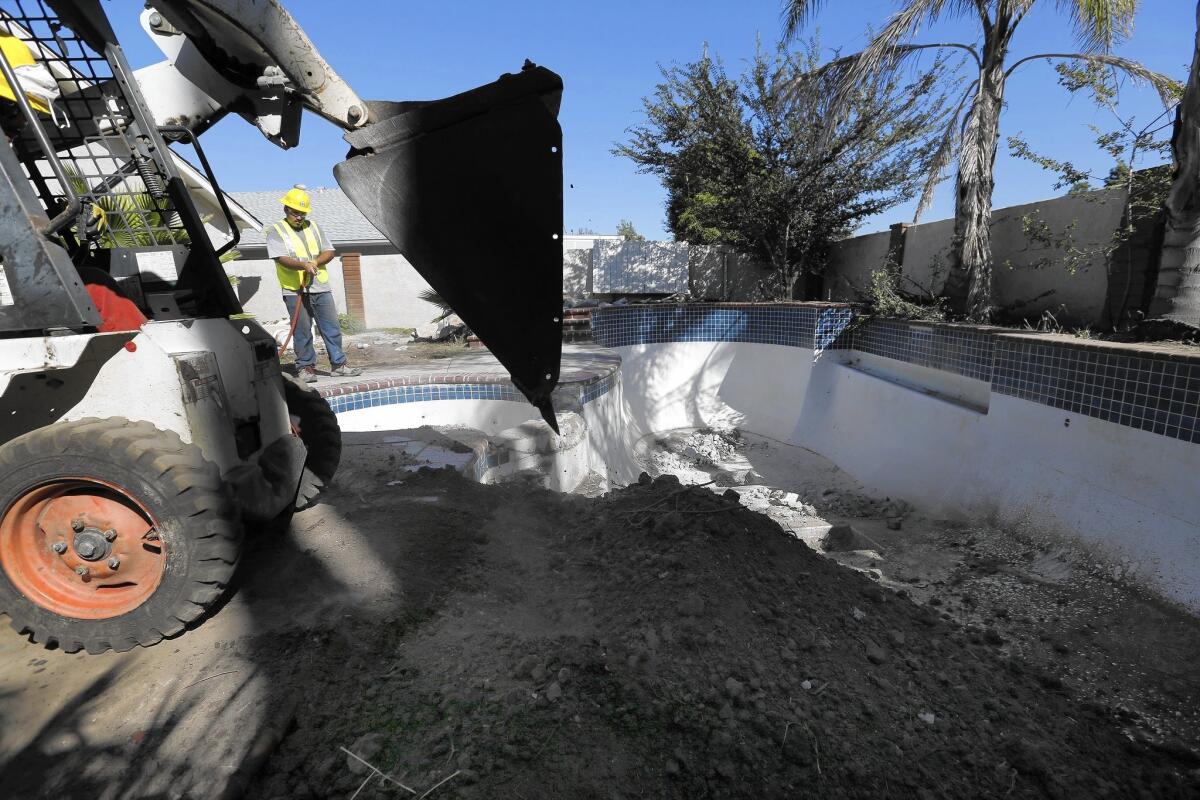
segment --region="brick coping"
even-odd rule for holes
[[[1101,340],[1092,340],[1061,334],[1014,331],[1003,329],[996,334],[1003,339],[1023,341],[1040,344],[1050,344],[1074,349],[1137,357],[1150,358],[1200,365],[1200,346],[1147,342],[1116,342]]]

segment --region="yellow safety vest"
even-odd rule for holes
[[[315,222],[311,221],[301,232],[297,232],[286,220],[274,223],[274,228],[289,248],[292,257],[304,261],[314,261],[321,252],[319,230]],[[283,289],[298,292],[306,281],[307,274],[306,270],[296,270],[284,267],[277,258],[275,262],[279,283]],[[315,279],[322,284],[328,283],[329,278],[326,266],[320,266]]]
[[[16,37],[6,33],[0,33],[0,52],[11,67],[15,68],[36,66],[37,63],[30,48],[22,41]],[[27,90],[25,94],[32,107],[44,113],[49,113],[50,109],[45,98],[36,96]],[[13,89],[1,74],[0,76],[0,97],[12,101],[16,101]]]

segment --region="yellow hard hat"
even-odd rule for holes
[[[21,40],[14,36],[0,33],[0,52],[8,63],[13,68],[34,65],[36,61],[30,48]],[[0,75],[0,97],[15,102],[15,97],[12,89],[2,75]],[[44,101],[27,93],[26,96],[33,108],[47,114],[50,110]]]
[[[311,203],[309,195],[302,187],[296,186],[288,191],[281,199],[282,204],[286,207],[307,214],[311,212]]]

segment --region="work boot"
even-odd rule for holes
[[[349,377],[361,375],[361,369],[349,366],[345,361],[342,364],[334,366],[331,371],[331,375],[345,377]]]
[[[315,383],[318,379],[318,377],[314,367],[303,367],[299,369],[298,374],[301,380],[307,383]]]

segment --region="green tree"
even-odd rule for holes
[[[632,241],[639,242],[646,241],[646,237],[637,232],[631,220],[621,219],[616,228],[616,233],[624,237],[626,241]]]
[[[1175,83],[1133,61],[1110,54],[1111,48],[1128,37],[1139,0],[1056,0],[1083,49],[1074,53],[1042,53],[1009,60],[1013,35],[1038,0],[901,0],[899,9],[862,52],[834,63],[844,76],[837,95],[847,99],[863,81],[888,72],[907,57],[922,50],[952,48],[967,53],[974,77],[954,105],[955,114],[946,127],[918,208],[918,215],[928,206],[934,186],[957,152],[955,220],[952,262],[945,291],[955,310],[974,321],[989,322],[993,310],[990,226],[994,180],[993,173],[1007,80],[1020,65],[1039,59],[1060,59],[1100,64],[1123,72],[1136,81],[1148,82],[1160,91],[1165,105]],[[910,41],[923,26],[948,18],[964,18],[979,22],[979,37],[974,43],[914,43]],[[794,36],[824,4],[823,0],[783,0],[785,35]]]
[[[1149,310],[1151,316],[1157,316],[1194,327],[1200,327],[1200,3],[1198,3],[1196,44],[1188,81],[1177,113],[1172,140],[1175,169],[1172,185],[1165,203],[1166,220],[1156,293]]]
[[[812,43],[796,54],[781,47],[771,56],[759,51],[741,77],[727,77],[720,60],[705,53],[694,63],[666,68],[654,95],[643,99],[646,118],[613,153],[633,159],[640,171],[658,175],[667,190],[667,225],[678,240],[696,244],[728,244],[771,265],[773,276],[767,294],[778,299],[816,295],[830,242],[848,235],[863,219],[913,197],[921,188],[920,176],[935,156],[937,135],[944,123],[946,104],[932,89],[943,76],[940,63],[930,72],[904,79],[897,72],[865,82],[849,97],[848,110],[830,130],[825,124],[837,75],[826,72],[807,82],[797,78],[814,72],[819,64],[818,47]]]

